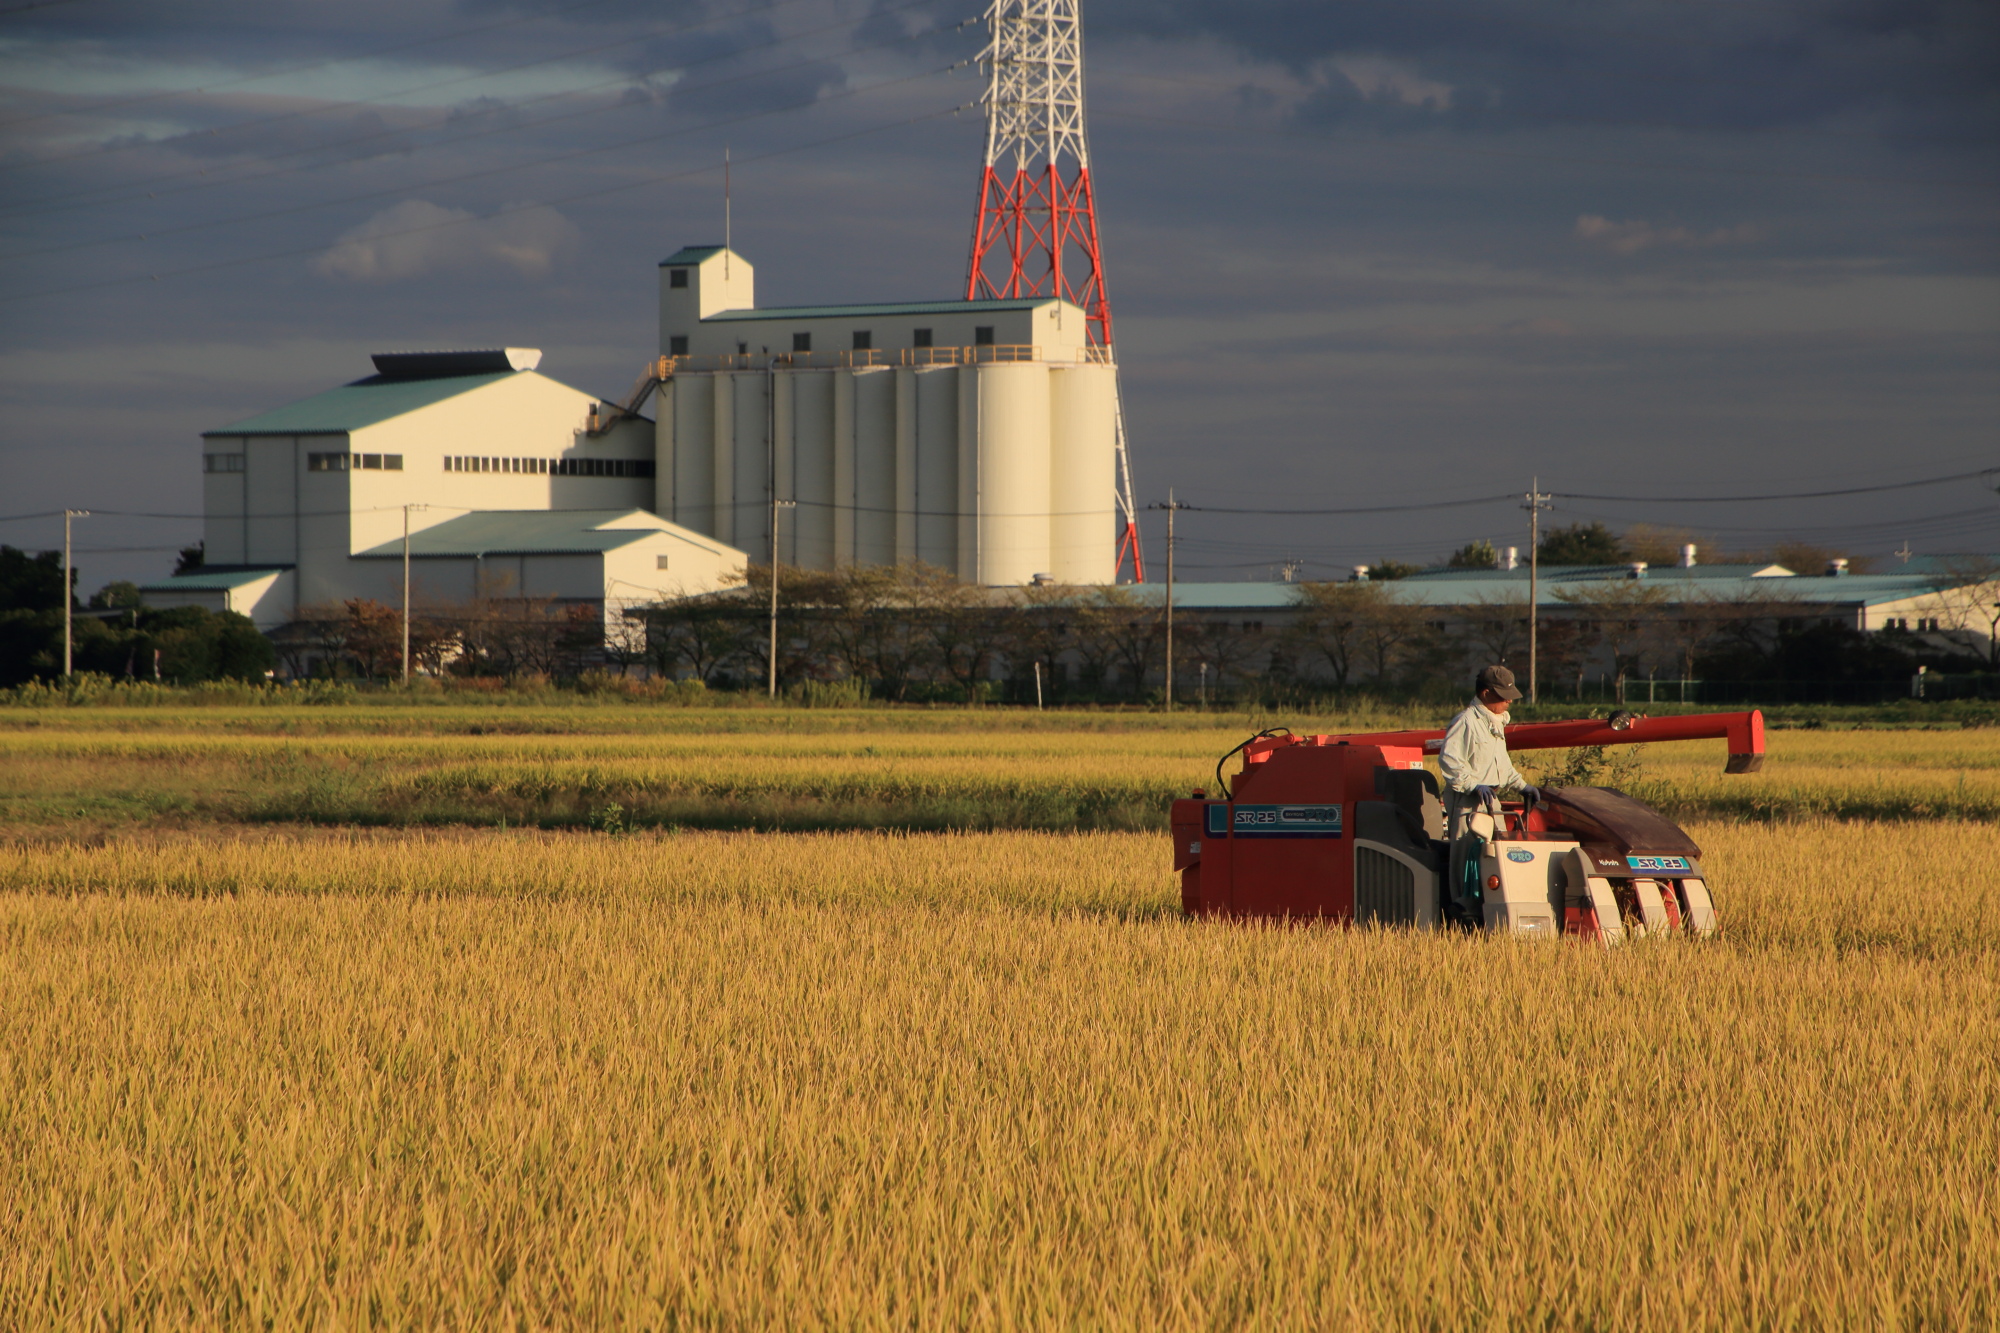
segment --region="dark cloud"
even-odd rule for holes
[[[1991,463],[1991,422],[2000,411],[2000,6],[1944,0],[1606,0],[1342,0],[1338,3],[1086,0],[1094,165],[1141,501],[1165,492],[1236,505],[1514,492],[1536,473],[1577,490],[1782,490],[1803,479],[1879,480]],[[284,7],[241,0],[99,0],[12,17],[0,80],[0,464],[10,508],[199,509],[198,432],[365,373],[367,352],[396,345],[541,345],[549,373],[597,392],[619,391],[654,347],[654,262],[679,244],[720,236],[722,145],[735,154],[735,229],[766,303],[909,299],[962,293],[981,134],[978,115],[938,115],[979,95],[977,72],[937,73],[977,52],[984,34],[950,27],[979,6],[927,3],[406,0]],[[1515,530],[1507,505],[1370,524],[1189,516],[1187,557],[1228,578],[1298,553],[1329,568],[1382,555],[1413,558]],[[1983,498],[1916,493],[1854,504],[1606,511],[1609,520],[1820,533],[1846,522],[1873,550],[1946,541],[2000,551],[2000,529],[1929,518]],[[87,559],[85,582],[162,573],[168,554]],[[131,520],[107,546],[190,540],[195,524]],[[0,527],[0,542],[41,544],[48,528]]]

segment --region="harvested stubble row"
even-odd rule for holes
[[[1992,827],[1701,824],[1729,934],[1710,946],[1665,940],[1612,954],[1479,938],[1181,923],[1155,836],[420,833],[151,835],[101,845],[15,844],[0,870],[0,1194],[25,1203],[0,1215],[0,1307],[18,1322],[902,1327],[1991,1326],[2000,1271],[1994,1180],[2000,1179],[2000,1036],[2000,912],[1963,875],[2000,852]]]

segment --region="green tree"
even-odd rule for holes
[[[1629,554],[1621,540],[1600,522],[1594,521],[1588,524],[1576,523],[1550,532],[1542,538],[1538,549],[1540,563],[1548,565],[1604,565],[1624,563],[1629,559]]]
[[[1376,582],[1385,582],[1404,579],[1422,571],[1420,566],[1390,559],[1384,559],[1369,566],[1369,580]]]
[[[1488,569],[1495,568],[1498,563],[1497,552],[1490,541],[1480,539],[1461,547],[1448,558],[1447,568],[1475,568]]]
[[[0,545],[0,610],[42,611],[62,609],[62,559],[59,551],[46,551],[32,556],[11,546]]]
[[[90,596],[88,607],[93,610],[134,609],[142,606],[142,599],[137,585],[128,581],[113,581]]]

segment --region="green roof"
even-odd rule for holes
[[[488,555],[535,555],[596,554],[616,549],[664,532],[685,539],[689,534],[643,509],[589,510],[479,511],[463,515],[410,534],[410,551],[413,558],[466,557]],[[359,553],[359,558],[401,559],[401,537]]]
[[[166,592],[231,590],[254,583],[284,572],[290,566],[253,568],[224,571],[198,571],[174,575],[163,581],[141,586],[140,592]]]
[[[204,433],[204,438],[255,435],[300,434],[342,434],[370,426],[525,372],[512,371],[431,379],[395,379],[373,376],[252,417],[229,426]]]
[[[722,251],[724,247],[717,245],[684,247],[661,262],[660,267],[675,265],[697,265],[703,260]]]
[[[1025,311],[1056,303],[1057,297],[1022,299],[912,303],[759,308],[722,311],[707,317],[703,322],[762,320],[790,320],[841,317],[862,318],[936,314],[968,314]]]

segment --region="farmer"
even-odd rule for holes
[[[1521,697],[1513,672],[1503,665],[1488,665],[1479,672],[1475,683],[1476,699],[1449,723],[1439,756],[1439,766],[1447,787],[1448,836],[1451,842],[1452,897],[1461,909],[1478,917],[1479,885],[1466,882],[1466,865],[1470,864],[1476,877],[1478,842],[1469,832],[1470,817],[1482,808],[1498,813],[1498,796],[1501,789],[1516,789],[1531,803],[1541,795],[1513,766],[1505,742],[1505,719],[1511,703]]]

